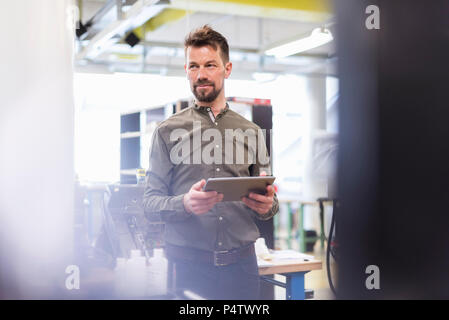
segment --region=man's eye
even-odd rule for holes
[[[209,64],[207,65],[206,66],[206,67],[211,68],[215,67],[215,65],[213,64]]]
[[[198,67],[196,65],[192,65],[188,68],[192,69],[196,69]]]

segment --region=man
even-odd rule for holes
[[[145,214],[159,213],[165,223],[166,256],[174,263],[176,289],[187,289],[207,299],[257,299],[259,294],[259,278],[254,243],[260,234],[253,219],[268,220],[278,212],[278,202],[272,186],[267,186],[266,195],[251,194],[240,201],[222,202],[223,194],[202,191],[207,179],[213,177],[253,176],[270,174],[270,168],[265,142],[258,134],[258,144],[248,142],[257,135],[238,140],[243,132],[261,132],[258,126],[228,108],[224,91],[224,81],[230,76],[232,69],[227,41],[223,36],[206,25],[189,34],[185,41],[186,64],[185,68],[191,89],[196,99],[194,104],[162,122],[155,131],[152,142],[149,170],[144,197]],[[248,154],[244,161],[237,161],[243,149]],[[211,136],[205,139],[206,131]],[[260,161],[265,156],[268,161]],[[211,144],[211,137],[216,137]]]

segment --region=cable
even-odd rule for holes
[[[333,233],[335,225],[336,205],[336,201],[338,201],[334,199],[333,202],[333,207],[331,223],[328,240],[327,241],[326,263],[328,279],[329,285],[335,297],[338,297],[337,292],[333,284],[331,273],[330,264],[331,245],[332,241]],[[332,257],[337,261],[336,257],[332,251]]]

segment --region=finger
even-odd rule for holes
[[[252,209],[257,211],[263,209],[263,208],[262,204],[256,201],[250,199],[246,197],[245,196],[242,200],[244,203]]]
[[[256,212],[260,214],[264,214],[264,213],[268,212],[269,208],[264,207],[252,206],[248,205],[249,208]]]
[[[268,202],[266,203],[257,201],[250,199],[247,200],[250,202],[251,202],[251,204],[256,210],[260,210],[264,212],[268,211],[272,206],[272,202]]]
[[[224,198],[224,194],[219,193],[217,196],[217,202],[221,202]]]
[[[272,185],[268,185],[266,189],[267,189],[267,193],[266,196],[269,197],[273,197],[274,195],[274,189]]]
[[[197,199],[199,200],[204,199],[208,199],[216,197],[218,193],[215,191],[210,191],[204,192],[206,191],[200,191],[192,190],[191,195],[191,199]]]
[[[193,211],[194,214],[198,215],[207,214],[205,213],[209,212],[210,209],[203,209],[201,210],[197,209]]]
[[[211,204],[213,205],[201,205],[195,208],[194,211],[197,213],[204,213],[208,212],[213,208],[215,204]]]
[[[223,199],[223,195],[220,195],[220,194],[215,197],[216,198],[210,199],[212,200],[207,203],[211,205],[212,205],[212,206],[219,202],[221,202]]]
[[[251,201],[247,199],[243,201],[245,202],[245,204],[254,211],[255,211],[260,214],[264,214],[268,212],[269,211],[271,207],[269,206],[264,205],[262,206],[252,204],[248,201]]]
[[[192,205],[195,206],[203,206],[212,205],[212,206],[219,202],[223,200],[223,195],[218,195],[216,196],[211,198],[205,199],[193,199],[192,201]]]
[[[260,171],[260,176],[267,176],[267,175],[266,171],[262,171],[261,173]]]
[[[197,182],[193,185],[192,185],[191,189],[198,191],[201,191],[204,186],[206,183],[205,179],[203,179]]]
[[[272,197],[267,195],[268,196],[258,194],[256,193],[250,193],[249,196],[249,198],[259,202],[266,203],[272,203],[273,199]]]
[[[212,206],[221,201],[219,197],[215,197],[210,199],[204,200],[193,200],[192,202],[192,206],[198,207],[201,206]]]

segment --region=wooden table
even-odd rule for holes
[[[275,265],[264,267],[259,267],[259,274],[264,281],[286,288],[286,300],[304,300],[305,298],[304,275],[309,271],[322,269],[322,262],[319,260],[306,261],[290,259],[288,260],[278,260],[270,261]],[[280,274],[286,277],[286,282],[284,283],[264,276],[274,274]]]

